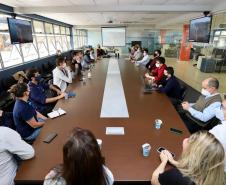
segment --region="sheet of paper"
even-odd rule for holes
[[[58,111],[55,111],[51,112],[47,114],[49,118],[55,118],[59,116],[59,115]]]
[[[106,135],[124,135],[124,127],[106,127]]]

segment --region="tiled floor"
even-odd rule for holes
[[[176,76],[194,88],[200,91],[201,89],[201,82],[205,79],[212,76],[213,77],[217,78],[219,80],[220,84],[219,92],[222,94],[226,94],[226,74],[225,72],[219,73],[204,73],[200,71],[200,70],[193,66],[196,62],[190,61],[178,61],[177,59],[173,58],[166,58],[166,62],[167,66],[170,66],[174,67],[175,73]]]

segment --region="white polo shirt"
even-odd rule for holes
[[[15,131],[7,127],[0,126],[0,184],[3,185],[13,185],[14,183],[14,179],[16,175],[16,172],[18,167],[16,161],[13,156],[13,154],[17,155],[19,157],[24,160],[32,158],[34,155],[34,150],[31,145],[27,144],[24,140],[22,140],[20,135]]]
[[[53,71],[52,74],[53,72],[53,84],[57,86],[61,89],[62,92],[66,92],[65,91],[67,87],[67,83],[72,83],[72,75],[69,69],[67,68],[65,68],[66,73],[67,71],[67,75],[60,69],[58,68],[60,67],[56,67]]]

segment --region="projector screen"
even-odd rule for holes
[[[101,28],[102,38],[102,45],[105,47],[110,46],[110,47],[114,46],[118,47],[116,46],[125,46],[126,42],[126,28],[124,27],[103,27]]]

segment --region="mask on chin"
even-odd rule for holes
[[[220,121],[224,121],[225,119],[223,110],[219,109],[217,109],[215,113],[216,119],[217,117]]]
[[[210,96],[211,95],[207,90],[203,89],[202,88],[201,93],[202,95],[206,96]]]

